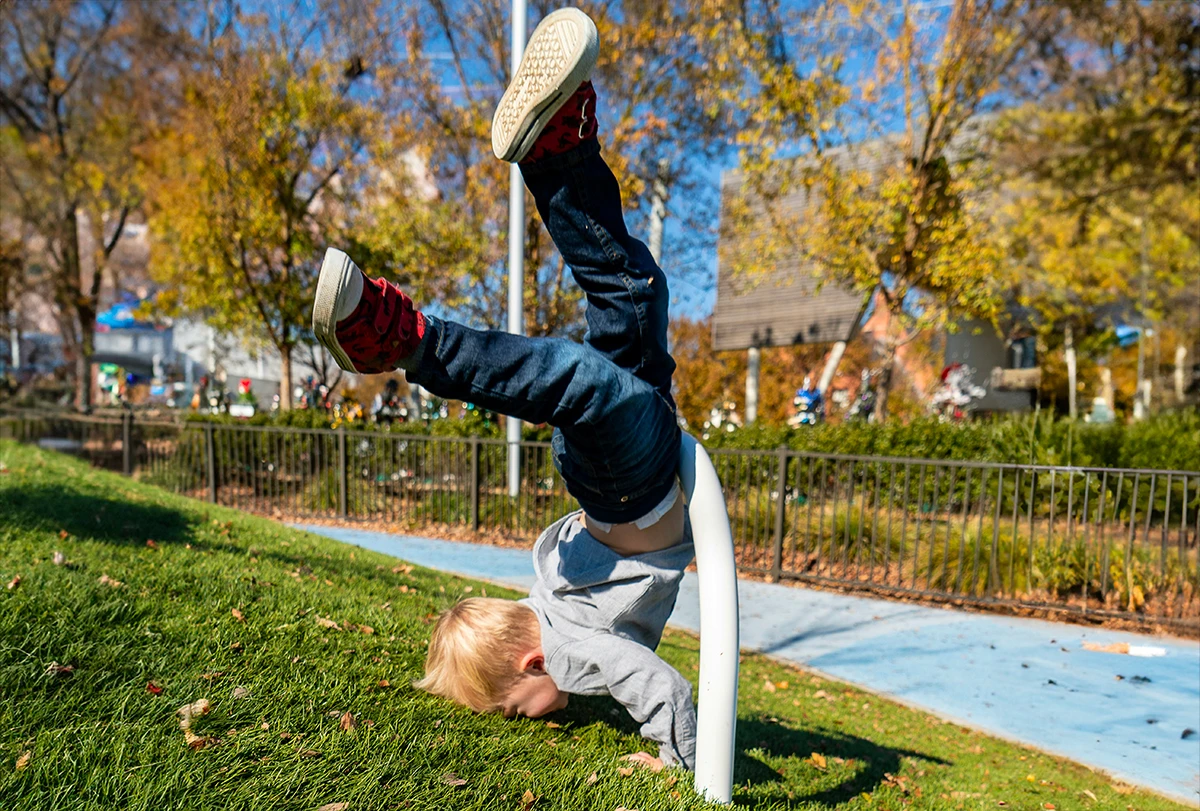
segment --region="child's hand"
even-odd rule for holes
[[[661,759],[653,756],[643,751],[625,756],[621,759],[648,768],[653,772],[659,772],[664,769],[664,765]]]

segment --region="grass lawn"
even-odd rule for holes
[[[466,594],[522,595],[428,570],[399,566],[395,560],[103,473],[61,456],[0,441],[0,809],[436,809],[600,810],[701,808],[688,774],[623,770],[620,755],[648,748],[623,710],[610,699],[574,698],[568,709],[540,721],[478,716],[408,686],[420,674],[430,625],[435,614]],[[1086,768],[998,740],[756,655],[743,656],[735,794],[737,805],[761,809],[1176,809],[1184,806],[1118,785]],[[698,640],[686,634],[668,632],[659,652],[687,676],[696,678]],[[176,709],[205,698],[212,710],[194,719],[186,738]]]

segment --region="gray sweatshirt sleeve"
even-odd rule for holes
[[[577,655],[586,651],[586,656],[598,670],[610,694],[625,707],[640,725],[641,736],[660,744],[659,757],[666,766],[682,765],[689,770],[694,770],[696,727],[696,719],[692,696],[692,686],[680,673],[645,646],[619,636],[602,633],[572,644]]]

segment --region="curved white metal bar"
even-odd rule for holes
[[[733,541],[724,499],[715,469],[705,450],[692,436],[683,433],[679,476],[688,507],[695,548],[700,597],[700,656],[695,785],[697,792],[711,801],[731,803],[739,666],[739,624],[737,584]]]

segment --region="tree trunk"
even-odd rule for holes
[[[91,396],[92,392],[92,384],[91,363],[94,352],[94,340],[96,313],[94,306],[81,304],[77,308],[77,324],[80,338],[75,361],[76,371],[76,409],[83,413],[90,413],[92,406]]]
[[[1071,420],[1077,419],[1077,360],[1073,337],[1073,327],[1067,324],[1064,331],[1064,351],[1068,381],[1068,394],[1069,416]]]
[[[292,345],[285,345],[279,348],[281,358],[280,403],[280,410],[283,411],[292,409]]]
[[[889,340],[886,345],[886,353],[884,362],[880,370],[874,414],[877,422],[884,423],[888,416],[888,400],[892,385],[897,346],[893,341]]]

